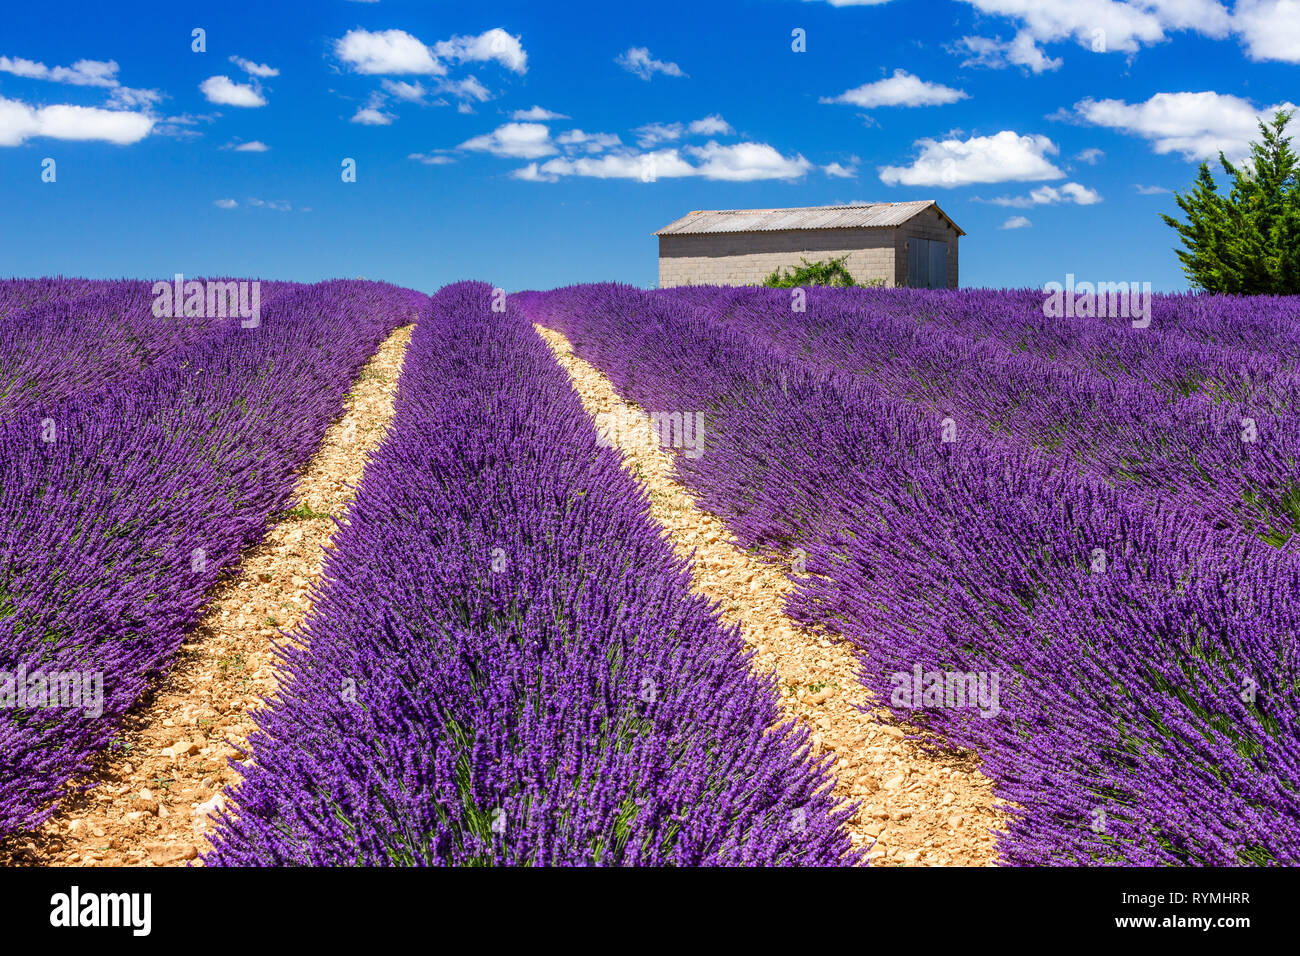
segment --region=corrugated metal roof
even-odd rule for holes
[[[856,228],[891,228],[899,226],[931,206],[962,235],[966,234],[931,200],[831,206],[727,210],[695,210],[657,231],[654,235],[670,235]]]

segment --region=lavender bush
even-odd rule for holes
[[[786,293],[706,289],[647,293],[621,286],[587,286],[516,297],[525,314],[568,335],[579,354],[607,372],[620,392],[648,409],[705,409],[705,451],[677,458],[677,471],[705,508],[725,517],[745,544],[807,554],[807,570],[789,607],[795,616],[854,642],[863,660],[863,682],[898,713],[977,753],[1012,815],[999,847],[1008,863],[1293,864],[1300,862],[1300,610],[1292,599],[1300,583],[1298,557],[1216,521],[1213,509],[1189,510],[1180,494],[1150,494],[1143,474],[1122,482],[1025,434],[900,397],[915,370],[958,376],[924,351],[929,338],[896,335],[880,344],[840,323],[824,347],[807,334]],[[1235,461],[1251,481],[1294,481],[1294,463],[1275,433],[1261,430],[1259,462],[1203,442],[1211,477],[1227,478]],[[1073,423],[1098,427],[1093,449],[1184,441],[1136,419],[1127,433],[1116,415],[1079,413]],[[983,371],[993,402],[1014,394],[1003,375],[1033,385],[1032,367],[1006,360]],[[1030,419],[1056,392],[1039,381],[1025,410]],[[972,706],[972,690],[997,680],[997,699]],[[816,291],[843,304],[886,294]],[[1239,346],[1242,335],[1202,331],[1201,340]],[[1120,385],[1134,396],[1150,384],[1134,379]],[[857,321],[872,330],[874,316],[866,309]]]
[[[76,310],[48,301],[36,319],[0,322],[0,336],[17,347],[0,361],[11,378],[0,415],[0,681],[0,771],[0,835],[31,827],[47,816],[66,782],[88,768],[91,756],[110,742],[120,718],[169,662],[222,570],[262,534],[272,513],[284,507],[298,470],[319,444],[354,376],[385,335],[427,306],[426,296],[378,283],[330,282],[282,289],[269,300],[258,328],[243,328],[238,321],[168,324],[141,310],[141,289],[118,283],[79,292]],[[70,679],[84,692],[98,684],[101,700],[51,698],[48,687]],[[47,331],[61,346],[47,355],[31,343]]]
[[[772,683],[753,677],[737,631],[720,627],[708,602],[690,591],[688,570],[648,516],[648,499],[612,450],[600,447],[592,423],[548,349],[515,310],[495,314],[489,286],[464,282],[436,295],[432,320],[418,325],[402,374],[393,430],[367,467],[362,485],[325,567],[323,587],[299,646],[286,650],[284,684],[252,740],[253,755],[205,862],[218,865],[567,865],[835,864],[854,861],[840,821],[851,811],[830,798],[827,763],[809,759],[806,733],[780,722]]]

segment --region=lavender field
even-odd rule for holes
[[[691,287],[649,292],[612,283],[512,294],[466,281],[429,296],[377,282],[264,283],[258,316],[158,315],[156,287],[132,281],[16,280],[0,284],[0,823],[10,843],[60,827],[64,803],[116,760],[127,717],[144,713],[216,588],[286,516],[298,478],[360,386],[362,367],[397,328],[415,324],[388,422],[330,542],[303,621],[276,634],[279,667],[215,801],[199,803],[188,858],[209,866],[465,865],[844,866],[875,862],[863,801],[896,811],[890,789],[845,787],[852,756],[822,746],[830,720],[791,719],[785,686],[698,586],[699,567],[675,545],[641,473],[610,442],[534,326],[555,331],[628,402],[663,421],[695,422],[694,444],[658,437],[675,481],[744,548],[794,584],[782,611],[799,639],[852,650],[864,700],[923,750],[963,754],[989,782],[1002,822],[985,828],[1000,864],[1231,866],[1300,864],[1300,330],[1300,306],[1291,298],[1156,296],[1149,321],[1048,317],[1036,291]],[[114,836],[128,849],[169,837],[158,812],[136,811]],[[213,778],[187,738],[168,755],[175,780]],[[77,679],[77,706],[55,700],[54,683]]]

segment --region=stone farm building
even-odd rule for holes
[[[932,200],[888,203],[792,208],[693,211],[659,230],[659,286],[666,287],[696,284],[757,285],[776,269],[798,267],[801,258],[813,262],[847,256],[845,266],[858,283],[883,279],[884,286],[910,286],[928,288],[958,287],[958,239],[965,233]]]

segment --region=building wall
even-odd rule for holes
[[[801,256],[811,262],[848,256],[845,265],[856,281],[882,277],[887,285],[898,284],[899,268],[896,262],[896,250],[901,247],[892,228],[672,235],[659,236],[659,286],[666,287],[693,284],[742,285],[759,284],[777,268],[798,267]],[[955,270],[955,255],[950,255],[949,271]],[[901,269],[906,270],[905,249]]]
[[[944,241],[948,243],[947,271],[947,286],[954,289],[959,287],[959,261],[958,250],[959,234],[932,208],[928,208],[899,227],[894,234],[896,248],[893,285],[902,286],[907,285],[907,274],[908,258],[906,240],[911,237]]]

